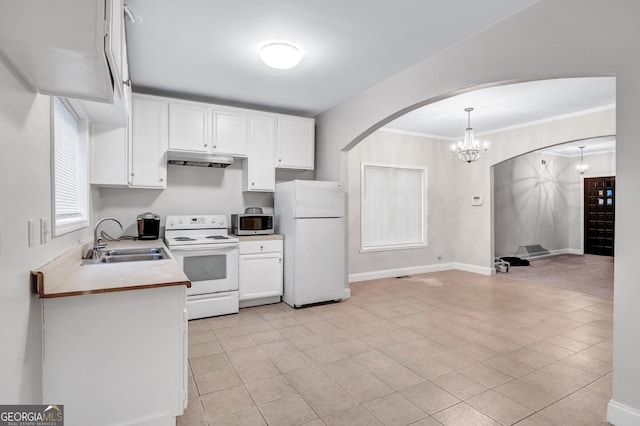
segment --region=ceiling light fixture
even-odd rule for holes
[[[590,170],[590,166],[588,164],[584,163],[583,151],[584,151],[585,146],[580,146],[579,148],[581,151],[581,155],[580,153],[581,158],[580,163],[576,164],[575,168],[575,172],[581,175],[583,175],[589,171]]]
[[[292,44],[280,42],[270,43],[263,46],[260,50],[259,54],[262,61],[268,66],[272,68],[281,70],[290,69],[298,65],[302,58],[302,54],[301,50]]]
[[[464,140],[450,146],[452,153],[456,155],[460,161],[470,163],[477,160],[480,156],[488,150],[488,143],[486,142],[482,143],[482,148],[480,142],[474,138],[473,130],[470,124],[470,115],[474,108],[466,108],[465,110],[468,114],[468,125],[465,131]]]

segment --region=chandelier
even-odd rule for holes
[[[581,175],[582,175],[586,173],[590,170],[590,166],[588,164],[584,163],[583,151],[584,151],[585,146],[580,146],[579,148],[581,151],[580,158],[581,156],[580,163],[576,164],[575,167],[575,172]]]
[[[480,156],[488,150],[488,143],[486,142],[482,143],[482,148],[480,142],[474,138],[473,130],[470,124],[470,115],[474,108],[466,108],[465,110],[468,114],[468,125],[465,131],[464,140],[450,146],[452,153],[456,155],[460,161],[470,163],[477,160]]]

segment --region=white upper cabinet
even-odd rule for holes
[[[123,10],[122,0],[62,0],[58,1],[41,1],[36,3],[25,1],[3,1],[0,17],[0,53],[37,93],[105,103],[120,109],[111,117],[106,117],[102,121],[117,120],[123,128],[127,123],[122,100],[122,57],[127,54],[122,38],[124,33]],[[86,111],[93,121],[101,121],[94,118],[91,111]]]
[[[229,154],[239,157],[247,157],[248,123],[248,115],[246,110],[217,107],[211,110],[212,128],[213,133],[212,144],[212,153]]]
[[[129,163],[130,151],[129,152],[130,144],[128,127],[114,127],[110,125],[96,123],[91,125],[92,131],[92,173],[91,184],[106,187],[128,187],[130,184],[130,167]]]
[[[275,169],[274,154],[276,134],[276,116],[271,114],[258,114],[256,113],[249,116],[249,134],[248,157],[245,161],[243,169],[243,191],[270,192],[275,192]]]
[[[170,102],[169,107],[169,149],[203,152],[209,152],[209,135],[208,108],[195,103],[186,103]]]
[[[218,154],[225,154],[240,157],[247,157],[248,114],[246,110],[218,106],[194,102],[169,100],[169,149]]]
[[[310,170],[314,170],[315,123],[314,119],[301,117],[279,115],[277,126],[276,167],[284,169]]]
[[[142,188],[156,188],[161,189],[166,188],[166,181],[167,169],[166,160],[168,125],[168,103],[161,98],[157,98],[141,95],[135,95],[133,99],[132,142],[131,154],[132,156],[131,187]]]

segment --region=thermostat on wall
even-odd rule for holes
[[[473,196],[472,201],[472,206],[482,206],[483,204],[482,197],[480,196]]]

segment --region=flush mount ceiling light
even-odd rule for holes
[[[453,154],[457,155],[458,159],[464,162],[470,163],[477,160],[480,156],[488,150],[488,143],[484,142],[481,148],[481,143],[474,138],[473,130],[470,124],[470,114],[473,108],[466,108],[465,110],[468,114],[468,125],[465,131],[464,140],[450,146]]]
[[[590,166],[588,164],[584,163],[583,153],[585,146],[580,146],[579,148],[581,151],[580,157],[581,157],[580,163],[576,164],[575,168],[575,172],[581,175],[582,175],[586,173],[590,170]]]
[[[282,69],[280,70],[290,69],[298,65],[302,58],[302,51],[292,44],[280,42],[275,43],[270,43],[263,46],[260,50],[259,54],[262,61],[268,66],[275,69]]]

